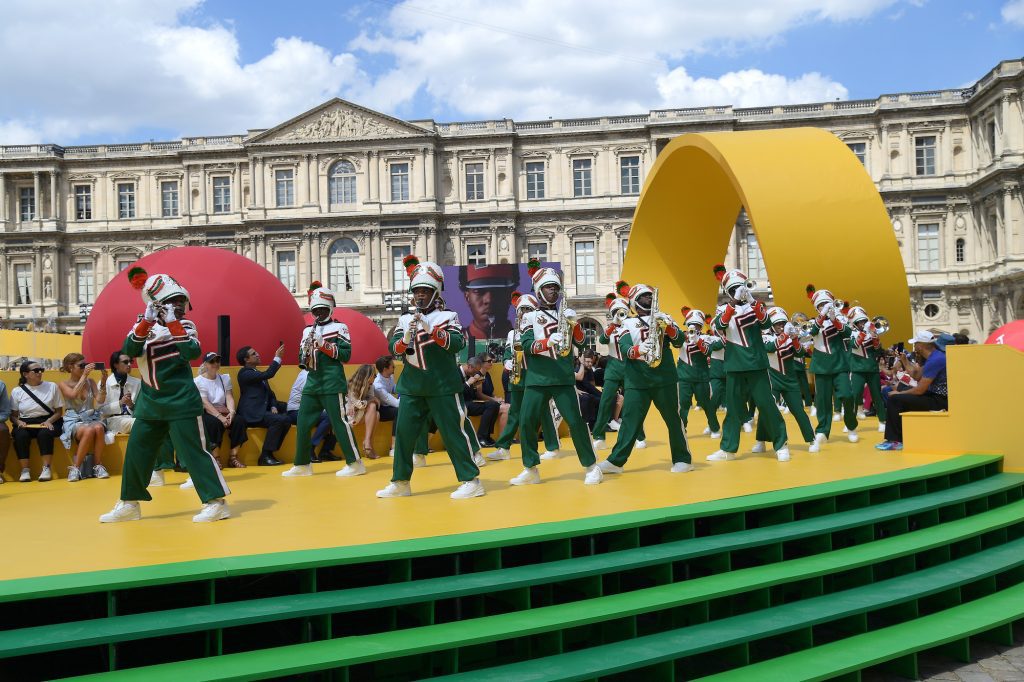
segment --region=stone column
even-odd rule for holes
[[[241,197],[242,193],[240,164],[236,162],[233,169],[232,177],[231,211],[237,213],[241,211]]]
[[[42,272],[42,257],[41,252],[37,251],[33,256],[32,301],[38,305],[42,303],[43,299],[42,295],[43,291],[42,284],[43,277]]]
[[[422,194],[413,198],[420,199],[425,199],[430,197],[431,193],[428,183],[428,176],[427,163],[428,157],[426,148],[422,148],[420,151],[421,157],[421,169],[420,178],[422,186]]]
[[[313,274],[313,257],[312,246],[315,235],[311,234],[304,235],[305,245],[305,264],[304,271],[306,275],[306,281],[297,283],[297,290],[302,292],[304,284],[307,288],[309,284],[314,279]]]
[[[204,165],[200,164],[199,169],[200,204],[200,213],[208,219],[207,194],[206,170]]]
[[[41,191],[40,172],[38,171],[33,172],[34,186],[34,211],[35,209],[34,218],[37,222],[41,220]]]
[[[264,208],[264,167],[262,157],[253,157],[253,166],[251,174],[251,179],[253,186],[254,206]]]
[[[317,207],[317,211],[321,213],[322,209],[320,198],[320,187],[319,183],[320,179],[318,162],[318,154],[311,154],[308,170],[309,174],[309,183],[311,195],[311,203]]]
[[[426,151],[424,166],[425,176],[425,194],[427,199],[435,200],[437,195],[435,183],[435,153],[433,148],[427,148]]]
[[[309,155],[305,154],[302,158],[296,165],[294,174],[297,187],[297,194],[296,199],[300,202],[302,206],[308,206],[310,202],[309,165]]]
[[[562,185],[563,166],[565,159],[560,148],[555,148],[552,152],[549,171],[551,176],[550,182],[546,183],[545,194],[545,198],[563,197],[567,195],[563,194]]]
[[[1004,251],[1003,256],[1008,259],[1016,253],[1015,249],[1013,227],[1014,223],[1013,216],[1013,188],[1008,187],[1003,189],[1003,206],[1004,242]],[[997,258],[1000,255],[996,254]]]
[[[7,220],[7,197],[5,176],[4,173],[0,172],[0,228],[4,227]]]
[[[366,170],[369,181],[369,201],[374,202],[379,201],[379,179],[378,156],[376,151],[368,151],[366,154],[366,160],[367,166]]]
[[[945,175],[952,174],[953,169],[952,154],[952,138],[950,122],[947,120],[939,137],[938,142],[941,146],[941,150],[938,155],[940,159],[941,167],[936,169],[938,175]]]
[[[266,268],[270,269],[269,254],[269,241],[265,235],[259,238],[259,251],[262,265]]]
[[[140,174],[138,182],[136,184],[136,198],[137,206],[136,217],[141,218],[151,218],[153,214],[150,209],[151,204],[150,197],[150,173],[147,171]]]
[[[51,218],[55,220],[59,219],[57,195],[57,178],[58,174],[56,170],[54,170],[49,173],[50,177],[50,198]]]
[[[183,217],[191,215],[191,199],[190,192],[189,171],[188,166],[184,166],[183,174],[179,181],[179,215]]]
[[[316,247],[312,256],[312,279],[322,281],[322,271],[323,273],[322,263],[323,257],[322,252],[323,250],[318,235],[310,235],[310,244]],[[340,294],[344,292],[336,292]]]

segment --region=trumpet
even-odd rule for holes
[[[887,318],[883,316],[875,316],[871,321],[870,333],[877,337],[887,332],[890,328],[890,324]]]

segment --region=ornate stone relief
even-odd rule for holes
[[[276,139],[287,140],[316,140],[379,137],[408,134],[408,132],[392,126],[378,119],[353,111],[335,108],[321,114],[316,120],[301,126],[281,135]]]

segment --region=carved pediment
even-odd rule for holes
[[[343,140],[380,139],[432,135],[433,132],[380,113],[335,98],[316,108],[278,126],[250,138],[249,143],[311,142]]]

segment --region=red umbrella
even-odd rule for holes
[[[985,342],[987,344],[993,344],[1008,345],[1024,352],[1024,320],[1017,320],[1004,325],[996,330],[989,336]]]

